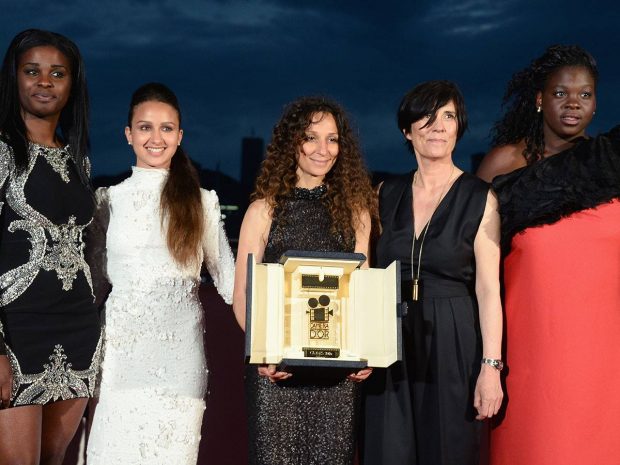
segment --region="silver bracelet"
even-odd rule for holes
[[[504,368],[504,364],[501,359],[496,359],[482,358],[481,362],[482,364],[486,364],[500,371]]]

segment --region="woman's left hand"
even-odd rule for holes
[[[347,378],[352,381],[359,382],[361,382],[365,380],[369,377],[372,372],[373,368],[367,367],[355,373],[351,373]]]
[[[474,394],[474,406],[479,414],[476,417],[477,420],[483,420],[491,417],[497,414],[501,406],[503,398],[503,393],[500,378],[500,372],[496,369],[486,364],[482,364],[481,371],[478,377]]]
[[[277,370],[277,366],[273,364],[267,365],[260,365],[258,368],[258,372],[259,376],[267,377],[272,383],[288,379],[293,376],[292,373]]]

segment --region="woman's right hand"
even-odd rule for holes
[[[292,377],[292,373],[281,371],[276,371],[276,365],[270,364],[272,365],[262,365],[258,367],[258,374],[261,376],[268,377],[271,382],[276,383],[274,382],[285,380]]]
[[[10,363],[9,364],[8,356],[4,355],[0,355],[0,408],[8,408],[9,406],[11,396],[13,380],[13,375]]]

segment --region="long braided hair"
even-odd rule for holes
[[[538,92],[542,92],[550,75],[559,69],[565,67],[584,67],[590,72],[595,82],[598,82],[598,71],[595,59],[584,49],[576,45],[553,45],[546,49],[544,54],[533,60],[529,66],[514,74],[509,82],[502,101],[502,107],[507,109],[501,119],[495,123],[492,129],[492,146],[500,146],[519,143],[524,140],[526,148],[522,151],[528,165],[540,160],[543,156],[545,145],[543,127],[543,113],[537,113],[535,100]]]

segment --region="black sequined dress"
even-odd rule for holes
[[[258,377],[256,365],[248,365],[246,380],[246,389],[249,421],[250,463],[265,465],[344,465],[353,463],[358,406],[358,384],[346,379],[346,373],[339,370],[317,369],[306,371],[295,371],[293,377],[284,382],[272,383],[266,378]],[[330,232],[331,221],[328,212],[321,199],[326,191],[324,185],[311,190],[296,188],[293,194],[274,215],[264,255],[264,262],[278,262],[282,254],[288,250],[352,252],[354,248],[352,244],[346,244],[342,237]]]
[[[13,371],[13,389],[11,400],[13,406],[45,404],[60,400],[92,396],[100,363],[101,342],[99,314],[94,303],[89,265],[85,261],[83,233],[93,217],[94,199],[80,180],[76,166],[67,148],[53,148],[30,144],[28,166],[22,173],[16,174],[11,148],[0,141],[0,337],[0,352],[8,355]]]

